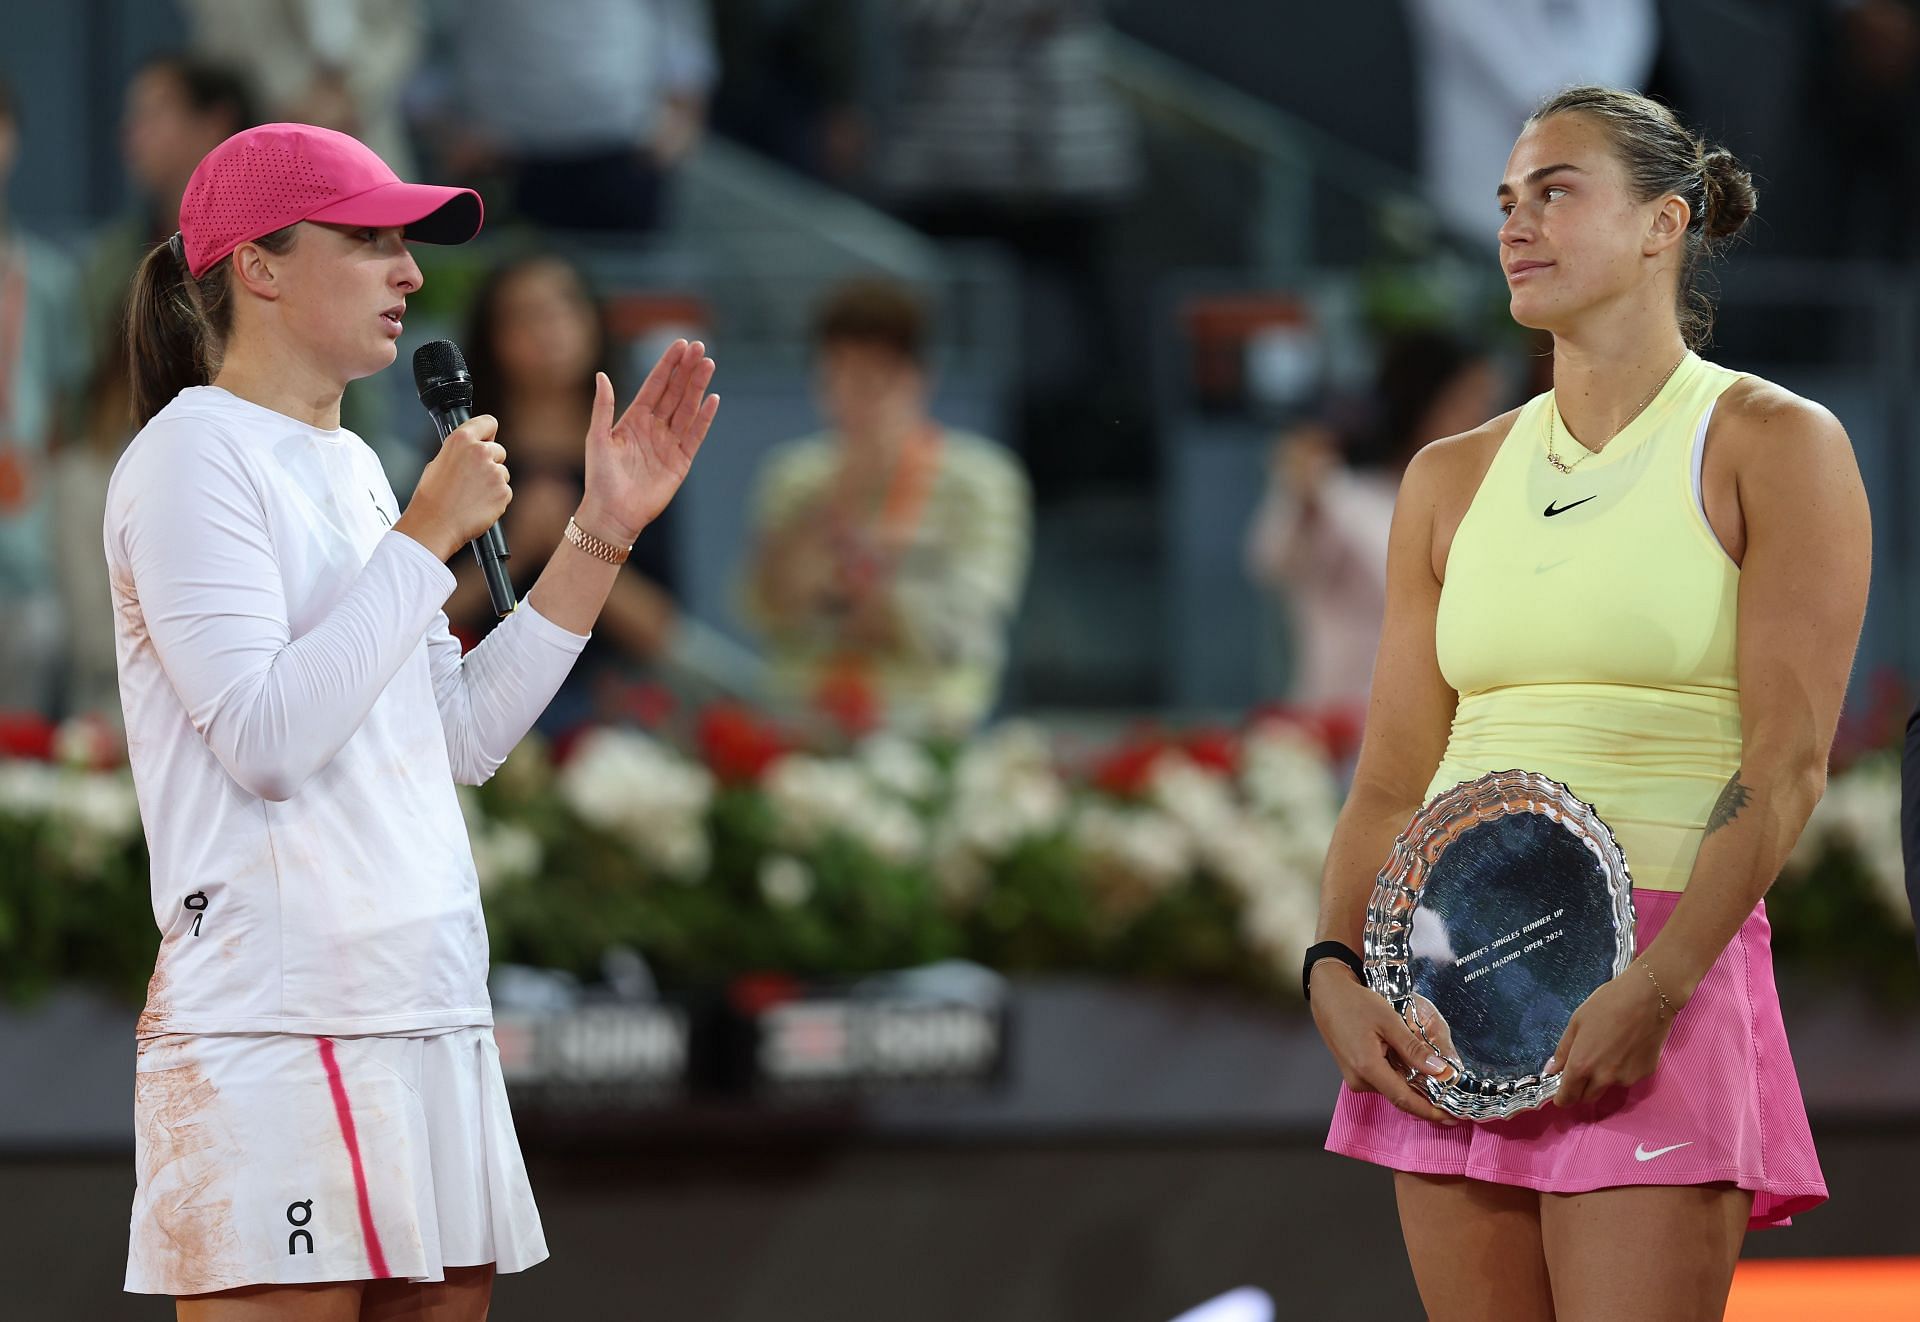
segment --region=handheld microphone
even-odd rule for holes
[[[462,353],[454,341],[443,339],[421,345],[413,356],[413,372],[419,399],[434,422],[441,440],[472,417],[473,385]],[[470,544],[484,575],[495,614],[503,618],[514,610],[517,601],[503,562],[511,557],[504,536],[496,522]]]

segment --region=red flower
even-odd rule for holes
[[[771,764],[790,750],[790,743],[779,729],[739,704],[719,703],[706,708],[700,715],[697,726],[697,739],[703,760],[723,783],[739,784],[757,781]]]
[[[1345,763],[1359,748],[1363,732],[1365,709],[1362,703],[1334,704],[1316,708],[1299,707],[1283,703],[1273,703],[1256,710],[1249,719],[1249,728],[1272,722],[1282,723],[1297,729],[1319,745],[1331,762],[1337,765]]]
[[[557,733],[549,742],[549,759],[554,767],[564,767],[571,759],[581,739],[597,727],[590,721],[581,721]]]
[[[736,1012],[748,1017],[756,1017],[777,1006],[795,999],[800,995],[800,984],[793,978],[783,973],[765,972],[743,975],[734,979],[729,988],[729,998]]]
[[[54,757],[56,726],[38,713],[23,711],[0,711],[0,757],[46,761],[51,761]]]
[[[660,684],[648,682],[627,685],[620,696],[620,708],[623,714],[645,729],[654,730],[659,728],[671,718],[677,707],[677,698],[671,690]]]
[[[112,770],[124,765],[126,760],[124,737],[97,711],[72,716],[55,730],[54,755],[77,763],[86,769],[97,772]]]
[[[1240,761],[1240,741],[1232,732],[1223,730],[1202,730],[1190,733],[1184,742],[1183,751],[1197,765],[1225,776],[1236,775]]]
[[[1091,780],[1098,789],[1115,796],[1131,798],[1144,794],[1153,764],[1171,745],[1163,733],[1152,727],[1142,727],[1131,738],[1096,762],[1092,769]]]
[[[1355,703],[1328,707],[1320,712],[1320,738],[1330,757],[1337,764],[1345,762],[1358,751],[1363,733],[1365,713],[1364,705]]]
[[[846,736],[855,737],[871,732],[881,724],[881,710],[878,695],[868,676],[859,667],[843,666],[830,670],[821,680],[814,692],[814,702],[818,710],[830,718]]]
[[[1843,710],[1829,756],[1830,771],[1844,771],[1865,756],[1887,749],[1898,749],[1903,744],[1905,723],[1913,706],[1912,694],[1899,671],[1890,666],[1878,668],[1862,687],[1864,701],[1851,703]]]

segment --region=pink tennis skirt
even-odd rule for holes
[[[1678,1016],[1654,1074],[1634,1086],[1573,1107],[1548,1106],[1505,1120],[1442,1126],[1402,1113],[1377,1093],[1356,1094],[1342,1084],[1326,1146],[1328,1150],[1406,1172],[1459,1176],[1562,1194],[1620,1186],[1731,1183],[1754,1193],[1749,1228],[1781,1227],[1827,1198],[1784,1028],[1773,975],[1768,922],[1762,904],[1751,913]],[[1636,944],[1642,947],[1656,936],[1680,898],[1676,892],[1635,890]]]

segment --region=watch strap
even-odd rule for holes
[[[1356,977],[1365,985],[1366,979],[1363,962],[1359,954],[1343,942],[1329,940],[1315,943],[1306,953],[1302,974],[1303,997],[1311,1001],[1310,980],[1313,967],[1323,959],[1332,958],[1338,959],[1351,968]]]

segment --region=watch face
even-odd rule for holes
[[[1633,954],[1632,881],[1613,834],[1590,808],[1558,783],[1535,773],[1511,771],[1490,774],[1441,793],[1415,815],[1380,875],[1368,911],[1365,966],[1369,985],[1390,1001],[1412,1030],[1449,1066],[1440,1077],[1410,1072],[1439,1106],[1458,1116],[1494,1119],[1542,1104],[1557,1090],[1559,1079],[1540,1073],[1577,1008],[1594,989],[1625,969]]]

